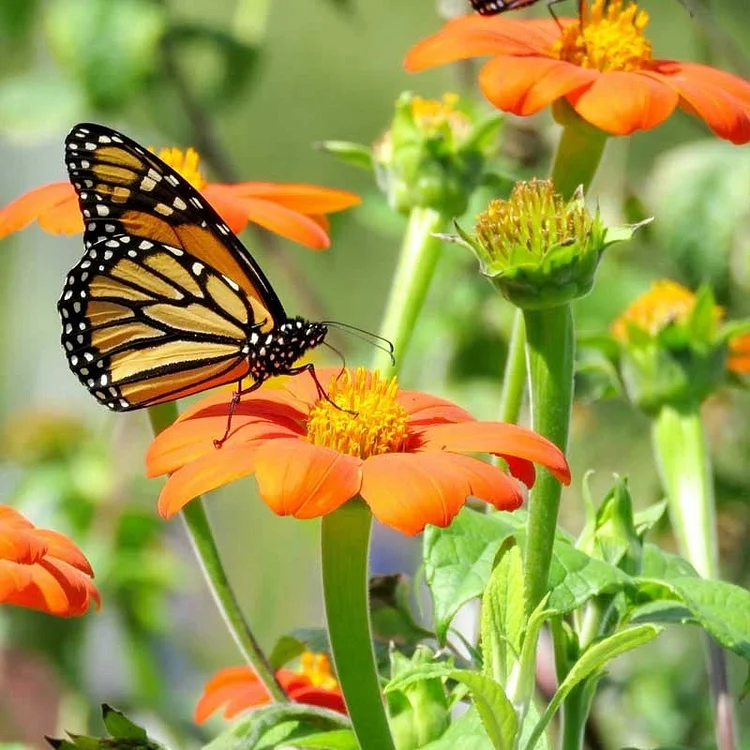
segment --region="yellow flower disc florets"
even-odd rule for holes
[[[200,157],[197,151],[190,147],[184,151],[177,148],[162,148],[158,154],[159,158],[176,171],[194,187],[199,191],[207,184],[199,170],[199,165]]]
[[[307,440],[316,445],[330,448],[339,452],[361,458],[402,450],[408,436],[407,429],[408,413],[396,400],[398,385],[396,377],[382,381],[379,372],[370,372],[358,367],[353,378],[347,369],[339,378],[333,378],[327,395],[332,403],[322,398],[311,409],[307,422]]]
[[[330,662],[326,654],[304,651],[300,658],[300,673],[306,676],[311,682],[313,686],[331,690],[338,689],[338,683],[336,679],[332,674]]]
[[[669,280],[657,280],[648,291],[633,301],[630,305],[614,322],[611,327],[612,337],[625,342],[629,341],[628,327],[634,327],[654,337],[670,325],[686,323],[692,314],[696,303],[696,295],[684,286]],[[715,305],[713,313],[717,322],[723,317],[723,309]]]
[[[584,242],[591,231],[591,219],[582,202],[567,203],[560,194],[555,192],[551,181],[543,180],[516,183],[508,200],[492,200],[487,209],[477,217],[476,234],[483,247],[494,257],[502,256],[521,245],[532,255],[541,256],[550,248],[559,244],[577,241]]]
[[[648,14],[634,3],[630,3],[623,9],[623,0],[611,0],[607,6],[604,0],[595,0],[588,13],[579,21],[565,26],[552,51],[560,59],[574,64],[580,67],[602,71],[636,71],[646,67],[652,56],[651,43],[642,35],[649,20]]]
[[[415,125],[426,134],[431,134],[438,131],[447,124],[454,136],[459,140],[468,134],[471,127],[471,120],[466,114],[457,108],[460,98],[456,93],[445,93],[441,100],[425,99],[415,95],[411,101],[411,111]]]

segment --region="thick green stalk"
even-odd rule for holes
[[[652,425],[652,435],[658,470],[667,496],[670,517],[681,554],[687,558],[700,575],[708,579],[719,578],[719,572],[713,475],[704,427],[699,404],[678,409],[664,405]],[[716,738],[718,750],[733,750],[739,745],[733,699],[728,687],[726,659],[723,650],[707,636],[706,641],[710,692],[714,709]]]
[[[361,750],[394,750],[380,689],[372,641],[368,603],[368,556],[372,517],[368,507],[358,497],[322,518],[321,531],[323,586],[329,638],[338,680],[345,698],[347,709]]]
[[[652,435],[658,469],[667,496],[670,515],[680,551],[691,563],[700,575],[706,578],[719,578],[714,492],[711,468],[699,405],[680,410],[667,406],[663,407],[652,424]]]
[[[289,700],[276,680],[274,673],[245,619],[224,570],[206,513],[202,498],[198,497],[186,505],[181,513],[192,546],[217,606],[230,633],[244,658],[254,670],[274,701],[283,702]],[[173,402],[149,408],[148,412],[154,434],[158,434],[175,420],[178,410]]]
[[[556,308],[524,311],[527,343],[527,359],[532,428],[565,451],[567,446],[573,391],[574,341],[574,328],[571,306],[567,304]],[[540,467],[535,485],[530,493],[528,531],[526,547],[526,598],[527,616],[532,613],[546,593],[562,485],[549,471]]]
[[[415,326],[433,277],[441,246],[441,240],[436,239],[432,233],[444,231],[447,220],[441,213],[429,208],[413,208],[410,214],[407,229],[403,240],[399,259],[380,333],[392,342],[397,366],[393,365],[388,354],[378,349],[374,358],[372,367],[387,375],[395,374],[408,349]]]
[[[526,357],[525,348],[526,340],[523,314],[520,309],[516,309],[510,338],[501,394],[499,414],[499,419],[504,422],[513,424],[517,423],[525,389],[526,365]]]

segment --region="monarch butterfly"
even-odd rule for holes
[[[267,278],[245,247],[194,187],[156,156],[121,133],[101,125],[84,123],[75,126],[65,139],[65,161],[84,218],[84,256],[69,273],[58,306],[63,328],[61,339],[71,370],[96,399],[114,411],[128,411],[171,401],[223,384],[237,382],[229,418],[241,395],[256,389],[271,376],[313,371],[313,365],[293,366],[302,353],[324,342],[328,325],[288,316]],[[251,385],[242,390],[245,378]]]
[[[473,9],[481,15],[488,15],[486,16],[496,15],[507,11],[514,10],[529,6],[535,4],[539,0],[470,0]]]

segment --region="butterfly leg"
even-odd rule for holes
[[[357,416],[358,412],[353,410],[347,409],[334,402],[329,396],[317,377],[314,366],[311,362],[307,364],[296,368],[292,368],[288,373],[294,375],[305,372],[309,372],[312,378],[315,383],[318,395],[338,410],[352,415]]]
[[[236,391],[232,394],[232,398],[229,405],[226,428],[222,437],[218,439],[214,439],[213,444],[216,449],[220,449],[230,434],[233,415],[240,401],[242,396],[252,392],[258,388],[264,381],[260,380],[253,383],[253,385],[245,389],[241,389],[241,381],[238,382]]]

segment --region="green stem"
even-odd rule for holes
[[[574,343],[574,328],[571,306],[567,304],[556,308],[524,311],[526,328],[530,402],[532,428],[565,451],[567,446],[573,389]],[[546,593],[562,485],[549,471],[540,467],[537,479],[529,498],[529,516],[526,549],[526,598],[527,616],[532,613]]]
[[[394,748],[381,695],[375,658],[373,650],[368,605],[368,555],[372,517],[368,507],[358,497],[322,518],[321,537],[323,584],[329,638],[337,676],[361,750],[393,750]]]
[[[379,370],[385,375],[395,375],[408,348],[415,326],[434,274],[442,242],[434,237],[433,233],[443,231],[447,222],[446,218],[439,212],[429,208],[413,208],[410,214],[402,245],[399,259],[380,333],[393,343],[397,365],[393,366],[387,353],[377,350],[372,367]]]
[[[274,701],[283,702],[289,700],[276,680],[273,671],[245,619],[224,570],[201,497],[197,497],[185,506],[181,513],[192,546],[217,606],[230,633],[244,658],[252,667]],[[157,435],[175,420],[177,413],[175,403],[167,403],[147,409],[154,434]]]
[[[569,200],[580,185],[587,194],[598,167],[608,138],[607,134],[583,121],[564,100],[558,100],[553,109],[556,118],[563,126],[561,137],[558,146],[551,176],[555,190]]]
[[[700,406],[696,404],[682,409],[664,406],[652,424],[652,435],[658,469],[667,497],[671,521],[681,554],[686,557],[701,576],[708,579],[719,578],[718,547],[716,525],[713,475],[704,427],[700,412]],[[707,651],[709,684],[715,716],[717,747],[721,750],[732,750],[737,747],[738,741],[733,699],[728,688],[726,657],[722,649],[707,637]]]
[[[680,551],[691,563],[700,575],[706,578],[715,578],[719,577],[714,492],[710,462],[699,406],[680,410],[667,406],[663,407],[652,424],[652,435],[658,469],[667,497],[670,516]]]
[[[513,424],[517,423],[525,389],[526,365],[525,356],[525,347],[526,341],[523,314],[520,309],[516,309],[509,345],[501,393],[499,415],[499,419],[504,422]]]
[[[572,689],[563,703],[561,710],[560,746],[561,750],[581,750],[584,746],[585,729],[591,701],[591,690],[587,690],[587,680]]]

